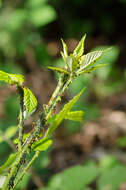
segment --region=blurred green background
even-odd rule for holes
[[[126,153],[125,155],[126,145],[126,71],[125,61],[126,57],[126,29],[125,25],[126,15],[126,0],[62,0],[0,0],[0,69],[7,72],[24,74],[26,79],[26,83],[33,91],[39,102],[39,109],[43,103],[47,103],[57,83],[57,75],[46,68],[49,66],[54,66],[63,64],[60,54],[62,48],[60,39],[63,38],[68,46],[71,53],[82,36],[86,33],[87,37],[85,44],[85,53],[91,50],[104,49],[108,47],[112,47],[110,51],[105,54],[103,58],[98,61],[101,63],[107,63],[107,66],[92,73],[80,77],[72,83],[68,92],[63,98],[63,102],[65,102],[76,94],[85,86],[86,89],[84,94],[74,109],[78,110],[82,109],[85,113],[84,121],[81,124],[76,122],[64,122],[54,136],[54,146],[47,152],[42,152],[39,158],[34,164],[30,172],[24,178],[17,188],[17,190],[74,190],[126,190]],[[12,150],[12,145],[10,141],[16,137],[17,127],[17,118],[19,111],[19,99],[16,95],[16,90],[1,83],[0,92],[0,163],[3,164]],[[33,118],[30,118],[25,124],[25,132],[30,131]],[[56,109],[59,110],[62,104]]]

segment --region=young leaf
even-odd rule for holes
[[[55,67],[49,67],[51,66],[47,67],[52,70],[56,71],[60,73],[69,74],[69,72],[64,69]]]
[[[46,136],[51,134],[60,124],[62,121],[70,111],[79,98],[83,92],[85,90],[81,90],[81,92],[75,96],[72,100],[67,103],[63,108],[57,115],[55,119],[51,124],[47,131],[47,132]]]
[[[79,72],[82,71],[90,65],[90,66],[95,63],[98,59],[100,59],[102,55],[103,55],[105,51],[93,51],[95,52],[91,52],[83,56],[83,62],[82,60],[81,65],[79,71]]]
[[[10,167],[11,167],[11,165],[15,160],[18,154],[19,153],[13,153],[12,155],[11,153],[8,159],[0,168],[0,174],[1,174]]]
[[[77,121],[81,122],[83,119],[84,112],[82,111],[71,111],[73,112],[68,112],[65,117],[65,119],[76,121]]]
[[[83,55],[84,51],[84,43],[86,36],[87,35],[84,35],[76,48],[73,53],[74,56],[81,57]]]
[[[22,85],[24,81],[24,76],[19,74],[10,74],[6,72],[0,71],[0,81],[6,82],[7,83],[11,85],[13,84]]]
[[[93,67],[88,68],[88,67],[82,71],[81,72],[77,72],[80,76],[80,74],[89,73],[95,70],[107,65],[108,64],[99,64]]]
[[[63,47],[63,53],[65,58],[68,57],[68,50],[67,46],[63,40],[64,39],[61,39]]]
[[[0,188],[2,188],[6,179],[6,176],[0,176]]]
[[[35,151],[44,151],[48,149],[52,144],[52,140],[48,139],[44,141],[43,140],[42,138],[41,140],[40,140],[36,142],[32,145],[32,150]]]
[[[25,119],[34,112],[37,106],[37,100],[35,96],[33,94],[31,90],[27,88],[23,88],[24,92],[24,104],[26,109],[24,113],[24,117]]]

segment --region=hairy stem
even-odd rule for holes
[[[26,173],[33,163],[38,156],[39,156],[40,152],[41,151],[36,151],[36,152],[31,160],[23,170],[21,174],[17,179],[16,183],[15,183],[13,188],[15,188],[22,179]]]
[[[24,117],[24,105],[23,101],[24,95],[23,89],[20,87],[18,87],[19,92],[20,96],[20,107],[19,122],[18,126],[19,130],[19,135],[18,148],[19,152],[22,148],[23,140],[23,131]]]
[[[56,89],[55,90],[48,104],[47,113],[45,118],[46,118],[47,121],[51,116],[54,109],[58,103],[61,99],[61,97],[62,95],[69,86],[72,81],[72,79],[73,79],[71,75],[70,77],[67,75],[63,75],[65,74],[61,75]]]
[[[22,167],[23,163],[22,161],[26,159],[26,155],[29,148],[31,148],[31,146],[36,138],[37,138],[42,130],[45,124],[46,125],[45,121],[47,121],[51,116],[53,111],[57,104],[61,99],[61,97],[60,97],[65,91],[68,87],[72,81],[73,80],[73,76],[67,76],[63,74],[61,76],[56,89],[53,94],[51,99],[50,100],[47,108],[44,114],[45,116],[42,120],[40,116],[40,118],[37,122],[35,126],[33,131],[28,138],[27,138],[22,146],[22,148],[19,152],[19,154],[16,159],[9,174],[3,187],[3,190],[9,190],[13,189],[16,177],[20,168]],[[34,160],[37,158],[36,156]]]

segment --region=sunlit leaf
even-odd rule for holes
[[[81,74],[88,73],[89,73],[93,71],[95,71],[95,70],[108,65],[109,64],[98,64],[98,65],[91,67],[88,68],[88,67],[82,71],[77,73]]]
[[[82,71],[90,65],[90,66],[96,62],[97,60],[101,58],[105,51],[93,51],[95,52],[91,52],[83,56],[83,57],[79,71],[80,73]]]
[[[64,69],[56,67],[49,67],[51,66],[47,67],[52,70],[56,71],[60,73],[69,74],[69,72]]]
[[[6,72],[0,71],[0,81],[6,82],[7,83],[11,85],[14,84],[21,85],[24,81],[24,76],[19,74],[11,74]]]
[[[47,131],[47,134],[50,135],[60,124],[66,116],[70,111],[79,98],[83,92],[85,90],[83,90],[78,94],[70,101],[66,104],[65,104],[63,108],[57,115],[55,119],[51,124]]]
[[[84,43],[86,36],[85,34],[80,41],[78,45],[75,50],[74,49],[73,55],[79,57],[83,55],[84,51]]]
[[[63,47],[63,52],[65,57],[69,56],[68,55],[68,50],[67,46],[63,40],[64,39],[61,39]]]
[[[81,121],[83,120],[84,112],[82,111],[70,111],[72,112],[68,112],[65,117],[65,119],[76,121],[82,122]]]
[[[37,99],[36,98],[30,89],[26,88],[23,88],[24,92],[24,101],[25,109],[26,109],[24,113],[24,118],[26,118],[30,115],[36,110],[37,104]]]
[[[0,176],[0,188],[2,188],[6,179],[6,176]]]
[[[52,140],[49,139],[48,141],[48,139],[44,141],[43,140],[43,139],[40,140],[35,142],[32,146],[32,150],[35,151],[44,151],[48,149],[52,144]]]

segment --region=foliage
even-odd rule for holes
[[[109,156],[102,157],[98,165],[94,161],[89,161],[83,165],[74,166],[63,171],[53,176],[49,181],[46,188],[43,189],[45,190],[49,190],[53,189],[54,190],[58,190],[59,188],[62,190],[76,189],[80,190],[82,189],[86,190],[89,188],[88,185],[93,183],[96,181],[97,190],[105,189],[112,190],[118,190],[121,184],[122,184],[126,181],[126,177],[125,170],[126,170],[125,165],[120,164],[118,160],[113,156],[111,155],[107,155]],[[97,177],[97,182],[96,180]]]
[[[12,74],[5,72],[1,71],[1,76],[0,80],[6,83],[15,85],[18,91],[20,98],[20,109],[18,129],[19,132],[18,141],[16,140],[18,144],[18,148],[17,153],[10,155],[9,159],[4,164],[1,168],[2,176],[4,169],[8,168],[8,164],[11,168],[9,174],[7,174],[7,170],[4,175],[8,176],[7,177],[2,188],[6,190],[15,188],[20,181],[26,173],[34,161],[39,155],[41,151],[45,151],[49,148],[52,143],[52,140],[47,138],[50,138],[52,134],[61,123],[64,119],[68,119],[72,120],[81,121],[83,116],[83,111],[71,111],[72,108],[82,94],[83,90],[74,97],[74,98],[64,105],[63,109],[57,114],[52,114],[55,108],[59,101],[61,101],[61,96],[69,86],[72,83],[73,79],[84,73],[90,66],[94,65],[94,68],[97,68],[97,64],[93,65],[102,55],[105,51],[94,52],[84,55],[84,45],[85,35],[79,43],[77,47],[74,52],[68,55],[66,43],[62,40],[63,46],[63,50],[62,54],[64,61],[65,66],[66,67],[62,69],[58,68],[53,68],[53,70],[60,72],[59,81],[58,85],[51,98],[48,104],[43,106],[43,109],[40,114],[39,119],[34,125],[33,129],[30,133],[30,135],[24,137],[23,128],[24,120],[27,115],[32,115],[33,111],[37,108],[37,101],[31,90],[23,85],[24,79],[22,75]],[[89,171],[89,177],[87,177],[87,181],[83,181],[82,184],[75,181],[75,188],[80,187],[80,188],[85,184],[89,183],[91,179],[97,176],[97,170],[94,169],[94,174],[93,172],[91,178],[90,174],[93,169],[77,167],[75,173],[79,176],[75,176],[75,178],[81,176],[83,174],[88,176]],[[27,164],[23,166],[23,161],[25,162],[27,158],[26,157],[27,153],[29,156],[29,148],[31,151],[35,151],[35,153]],[[69,174],[73,178],[71,170]],[[78,172],[82,169],[82,174]],[[68,72],[64,72],[65,69]],[[22,170],[22,172],[18,172]]]

